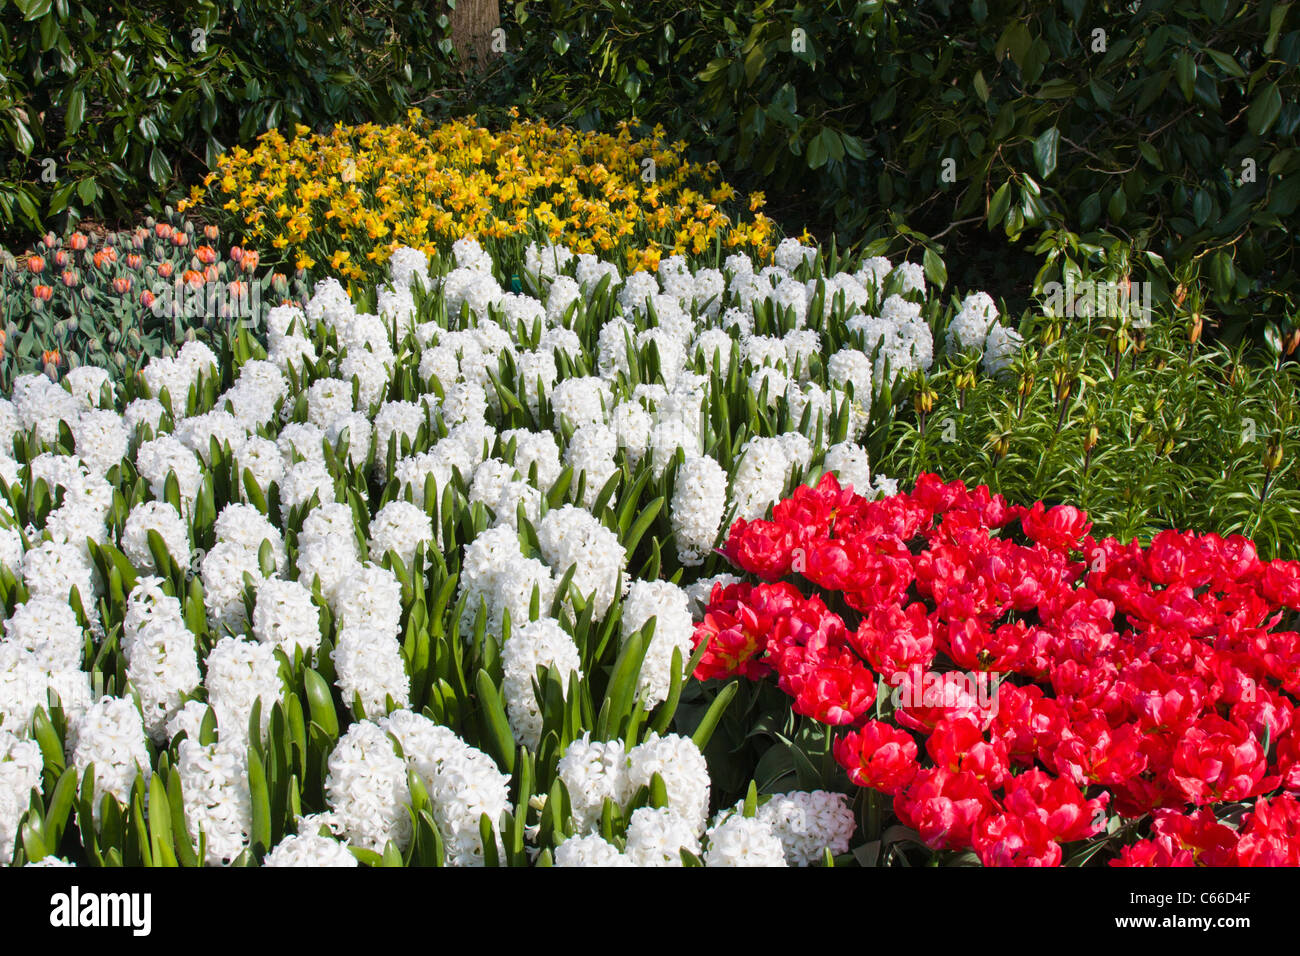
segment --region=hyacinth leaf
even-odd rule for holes
[[[533,755],[527,748],[521,745],[518,750],[515,773],[512,782],[516,791],[515,810],[514,817],[522,831],[523,826],[526,822],[529,808],[529,801],[533,794],[535,767]]]
[[[24,815],[20,828],[20,846],[28,861],[36,862],[51,854],[40,826],[40,819],[38,815],[30,811]]]
[[[106,861],[104,865],[113,865],[107,862],[109,854],[126,845],[125,834],[125,823],[121,806],[112,794],[105,792],[102,796],[100,803],[101,810],[99,831]]]
[[[386,868],[395,867],[399,868],[405,865],[402,855],[395,842],[390,839],[386,842],[384,851],[377,865]]]
[[[651,476],[650,469],[643,464],[639,476],[629,489],[624,498],[617,514],[616,525],[616,530],[621,540],[626,540],[642,494]],[[600,513],[593,508],[594,515]]]
[[[665,808],[670,806],[669,796],[665,782],[660,773],[656,772],[652,776],[649,791],[649,805],[655,809]]]
[[[428,809],[421,809],[417,815],[412,842],[413,851],[411,859],[420,866],[433,867],[440,867],[444,865],[444,849],[440,833]]]
[[[600,819],[600,835],[606,840],[612,843],[617,838],[618,822],[615,818],[622,816],[612,799],[605,797],[602,803]]]
[[[574,473],[572,466],[566,465],[544,497],[549,510],[558,508],[565,502],[565,497],[573,481]]]
[[[320,729],[330,741],[336,740],[339,732],[337,716],[332,693],[324,678],[315,670],[309,669],[304,672],[304,685],[308,701],[312,724]]]
[[[599,517],[605,515],[609,504],[622,479],[622,471],[616,470],[603,485],[589,513]]]
[[[614,665],[605,697],[608,708],[602,707],[601,721],[596,730],[596,739],[607,740],[612,739],[611,734],[617,736],[624,723],[631,714],[641,667],[650,641],[643,632],[638,632],[624,641]]]
[[[378,867],[383,865],[383,857],[379,853],[363,848],[349,845],[348,849],[357,859],[364,866],[372,868]]]
[[[43,818],[43,833],[48,846],[56,848],[61,844],[64,831],[77,796],[77,776],[74,768],[66,768],[59,777],[50,794]]]
[[[747,818],[752,818],[756,816],[758,805],[758,789],[755,781],[751,780],[744,799],[743,812],[743,816]]]
[[[567,794],[562,780],[557,775],[548,793],[541,814],[536,845],[544,847],[558,843],[563,837],[564,807],[567,800]]]
[[[167,783],[168,807],[171,818],[170,829],[177,858],[180,864],[187,867],[197,866],[199,862],[186,825],[180,777],[178,770],[173,767],[169,769]]]
[[[735,697],[739,689],[739,682],[733,680],[720,691],[709,707],[704,716],[692,735],[692,740],[702,751],[706,747],[731,700]]]
[[[46,773],[52,780],[61,776],[67,764],[63,745],[45,708],[41,707],[34,710],[32,722],[32,734],[40,748]]]
[[[479,832],[483,849],[484,863],[485,867],[498,867],[500,863],[497,842],[492,821],[486,813],[481,813],[479,823]]]
[[[248,774],[251,803],[251,824],[250,837],[252,849],[269,850],[272,845],[272,814],[265,769],[259,755],[250,746],[248,754]]]
[[[484,726],[485,741],[490,754],[505,773],[510,774],[514,771],[516,742],[511,733],[501,697],[486,670],[479,670],[476,675],[476,686],[480,713]]]
[[[650,725],[652,730],[661,735],[666,733],[671,725],[679,703],[684,682],[682,655],[680,648],[674,647],[670,663],[670,681],[668,694],[664,702],[656,709],[654,718]]]
[[[142,788],[134,788],[129,811],[129,826],[136,839],[128,847],[128,851],[135,850],[126,861],[128,865],[142,865],[150,868],[155,865],[153,853],[154,839],[149,832],[148,819],[144,806],[144,792]],[[160,860],[157,865],[163,865]]]

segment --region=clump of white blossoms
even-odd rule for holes
[[[197,845],[200,832],[204,835],[206,847],[206,863],[210,865],[228,865],[243,852],[249,842],[253,817],[245,748],[236,743],[221,741],[204,746],[195,739],[184,739],[179,746],[179,768],[187,829],[190,837]]]
[[[434,820],[442,839],[447,863],[453,866],[483,866],[484,858],[480,822],[484,814],[497,826],[504,812],[510,809],[509,777],[499,771],[491,757],[466,743],[448,728],[437,725],[427,718],[409,711],[398,711],[380,721],[380,725],[397,739],[406,755],[406,766],[418,774],[432,802]],[[505,851],[498,834],[497,841],[498,854]]]
[[[408,809],[411,799],[407,778],[406,762],[397,754],[389,737],[380,726],[367,720],[355,722],[339,740],[329,758],[324,793],[350,844],[381,854],[390,839],[402,850],[410,843],[412,827]]]
[[[71,761],[80,779],[93,762],[95,788],[92,800],[93,811],[96,824],[101,820],[103,795],[110,795],[125,807],[129,804],[131,789],[140,773],[148,773],[151,766],[140,712],[130,698],[103,697],[88,710],[81,722]]]
[[[253,705],[260,700],[260,733],[265,734],[273,707],[284,691],[274,645],[253,642],[231,636],[219,640],[207,656],[205,683],[209,704],[216,716],[221,741],[248,741]]]
[[[642,786],[651,786],[655,773],[662,778],[668,797],[668,806],[676,812],[698,832],[703,829],[707,816],[710,788],[707,764],[700,750],[690,738],[672,734],[661,736],[653,732],[642,742],[627,753],[627,784],[633,791]]]
[[[554,865],[558,867],[626,867],[635,865],[614,846],[597,833],[570,837],[557,846],[554,857]]]
[[[276,578],[265,578],[258,585],[252,623],[253,634],[260,642],[279,647],[291,661],[297,649],[305,654],[315,651],[321,643],[320,610],[314,602],[312,594],[301,582]]]
[[[747,818],[740,814],[728,813],[708,829],[706,838],[707,846],[703,858],[706,867],[782,867],[787,866],[782,842],[769,822],[758,818]]]
[[[369,548],[372,556],[377,559],[391,550],[395,552],[405,565],[409,566],[414,559],[417,548],[422,544],[429,548],[435,542],[432,521],[422,508],[405,501],[393,501],[381,508],[370,521],[370,535]]]
[[[121,550],[136,568],[147,573],[158,572],[149,540],[149,532],[156,532],[161,538],[169,556],[182,568],[190,564],[191,552],[188,527],[182,516],[165,501],[145,501],[134,506],[127,517],[121,537]]]
[[[633,812],[627,827],[625,855],[637,867],[680,867],[684,865],[682,850],[698,856],[700,852],[699,836],[692,823],[670,808],[642,807]]]
[[[771,437],[755,437],[748,440],[740,451],[742,456],[732,481],[731,503],[735,510],[734,518],[752,520],[763,517],[769,508],[782,496],[793,464],[779,438]]]
[[[677,472],[672,500],[669,509],[678,555],[684,566],[699,566],[712,549],[721,527],[727,503],[727,478],[725,470],[711,457],[699,455],[688,456]]]
[[[509,525],[499,525],[480,534],[465,549],[459,586],[464,602],[459,628],[461,635],[467,638],[472,632],[480,608],[486,608],[486,632],[496,638],[501,636],[506,616],[513,623],[527,622],[534,591],[539,595],[539,607],[550,607],[556,585],[549,567],[536,559],[525,557],[521,552],[517,535]]]
[[[333,814],[318,814],[303,817],[298,822],[298,833],[286,835],[267,855],[261,864],[265,867],[318,868],[347,868],[360,866],[359,861],[343,842],[339,841],[332,832],[328,836],[320,832],[329,826],[328,820],[339,826]]]
[[[160,578],[140,578],[128,597],[122,636],[122,649],[127,661],[127,676],[139,694],[146,732],[158,743],[166,739],[166,723],[182,708],[182,698],[198,688],[202,680],[194,634],[187,628],[179,600],[163,591]]]
[[[782,844],[788,866],[804,867],[822,859],[826,849],[834,856],[846,852],[857,823],[845,794],[819,790],[810,792],[799,791],[775,795],[758,809],[756,817],[770,825]]]
[[[43,764],[40,747],[35,741],[22,739],[4,730],[0,730],[0,860],[9,861],[13,855],[19,822],[28,809],[33,791],[39,791]]]
[[[668,696],[671,684],[673,651],[679,652],[684,669],[693,651],[692,637],[694,629],[686,593],[678,586],[666,581],[636,581],[631,584],[624,602],[621,628],[625,640],[643,628],[652,618],[655,622],[654,632],[646,650],[639,677],[638,692],[646,706],[653,706],[663,702]]]
[[[604,526],[590,513],[571,504],[547,513],[537,528],[537,536],[544,559],[557,577],[561,577],[571,568],[575,568],[572,583],[584,597],[593,596],[596,615],[603,617],[621,590],[620,580],[626,568],[627,555],[616,534]]]
[[[592,741],[588,732],[571,743],[557,765],[558,776],[563,782],[570,798],[574,831],[580,833],[598,825],[605,799],[609,799],[619,806],[629,799],[633,792],[628,774],[626,749],[622,740]]]
[[[337,675],[336,683],[349,705],[358,698],[366,716],[377,716],[388,712],[390,700],[395,708],[409,707],[410,678],[403,664],[399,643],[391,633],[364,625],[344,626],[339,632],[332,656]]]
[[[554,619],[545,618],[513,627],[502,651],[504,678],[503,688],[509,723],[515,738],[532,750],[536,750],[540,742],[543,725],[541,710],[533,686],[539,667],[549,668],[559,679],[567,695],[572,678],[582,679],[581,663],[577,647],[572,638]]]

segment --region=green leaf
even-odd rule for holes
[[[1051,176],[1057,166],[1057,155],[1060,138],[1060,132],[1058,128],[1053,126],[1038,136],[1034,143],[1033,151],[1036,165],[1041,177],[1045,179]]]
[[[304,674],[304,684],[312,722],[318,725],[331,741],[338,737],[339,728],[333,697],[329,686],[321,675],[313,669],[307,669]]]
[[[1280,114],[1283,102],[1276,80],[1258,94],[1252,102],[1247,114],[1247,120],[1250,131],[1256,135],[1263,135],[1274,123]]]
[[[516,743],[510,729],[502,700],[492,680],[485,669],[481,669],[476,672],[475,682],[481,714],[483,718],[488,752],[492,755],[503,772],[511,775],[514,770]]]
[[[692,739],[698,747],[702,750],[706,747],[722,716],[731,700],[735,697],[739,689],[738,681],[732,680],[718,695],[708,709],[700,723],[692,735]]]
[[[14,0],[15,4],[23,15],[24,20],[33,21],[41,18],[50,12],[53,0]]]
[[[149,174],[152,181],[160,186],[170,182],[172,175],[172,168],[165,155],[156,145],[152,150],[149,162]]]
[[[1177,59],[1175,63],[1175,77],[1179,87],[1188,103],[1192,100],[1197,70],[1192,54],[1188,51],[1184,51]]]
[[[84,94],[80,88],[74,88],[70,93],[67,101],[65,117],[65,131],[69,136],[74,135],[83,123],[85,115],[85,99]]]
[[[933,249],[927,248],[923,256],[923,266],[926,277],[939,291],[946,285],[947,279],[946,267],[944,261]]]
[[[271,815],[271,806],[265,771],[261,761],[251,747],[248,754],[248,775],[251,800],[251,828],[250,837],[252,846],[268,850],[272,844]]]
[[[1009,180],[1001,185],[994,193],[990,201],[987,219],[987,225],[990,230],[1001,224],[1005,217],[1010,205],[1010,188],[1011,184]]]

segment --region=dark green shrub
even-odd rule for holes
[[[252,140],[265,129],[302,122],[317,127],[340,121],[392,120],[403,115],[409,106],[435,98],[454,70],[442,7],[413,0],[384,0],[358,7],[312,0],[196,0],[186,5],[150,0],[14,0],[0,5],[0,228],[14,237],[90,216],[126,221],[146,203],[156,210],[227,147]]]
[[[1224,0],[1066,0],[1050,3],[1009,0],[796,3],[789,0],[675,0],[639,7],[612,0],[557,0],[514,5],[513,23],[539,106],[559,91],[564,109],[580,125],[637,115],[710,150],[731,176],[748,169],[768,187],[770,210],[801,197],[842,241],[889,235],[895,218],[945,242],[949,261],[972,267],[959,284],[983,285],[1013,243],[1032,248],[1042,270],[1035,281],[1009,270],[1022,301],[1073,265],[1071,251],[1122,241],[1136,270],[1152,264],[1177,284],[1201,286],[1232,337],[1248,328],[1284,335],[1295,312],[1296,255],[1290,232],[1300,198],[1300,13],[1289,3]]]

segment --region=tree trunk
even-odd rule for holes
[[[480,69],[501,51],[501,43],[494,43],[493,31],[500,26],[499,0],[457,0],[455,8],[449,12],[450,28],[453,45],[463,64],[471,69]]]

